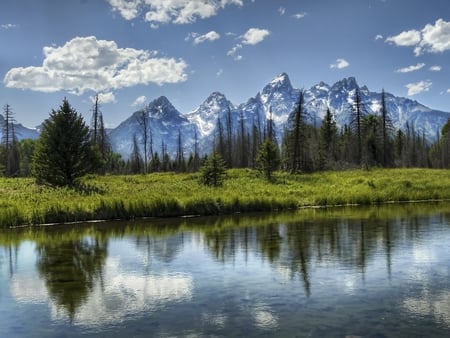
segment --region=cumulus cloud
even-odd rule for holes
[[[156,52],[126,48],[119,48],[114,41],[98,40],[93,36],[88,37],[76,37],[60,47],[43,47],[44,59],[42,66],[19,67],[10,69],[6,74],[3,81],[6,86],[12,88],[30,89],[35,91],[48,92],[55,92],[63,89],[74,94],[80,95],[88,91],[103,92],[143,84],[155,83],[159,85],[166,83],[176,83],[185,81],[187,77],[185,72],[187,65],[184,60],[164,57],[158,57]]]
[[[389,43],[393,43],[398,46],[415,46],[414,51],[415,55],[418,56],[424,53],[438,53],[450,50],[450,22],[444,21],[443,19],[439,19],[433,24],[428,24],[421,30],[411,30],[403,32],[395,36],[388,37],[385,41]]]
[[[266,29],[252,28],[251,28],[243,35],[242,36],[242,43],[248,45],[255,45],[261,42],[269,35],[270,35],[270,31]]]
[[[280,7],[278,10],[279,14],[282,16],[285,14],[286,10],[284,7]]]
[[[419,81],[421,82],[407,84],[406,87],[408,90],[408,96],[412,96],[420,93],[423,92],[429,91],[430,88],[432,84],[432,82],[428,80],[424,81]]]
[[[399,34],[395,36],[391,36],[386,39],[385,41],[389,43],[393,43],[398,46],[413,46],[419,43],[421,39],[421,35],[419,31],[415,30],[409,30],[411,31],[406,31]]]
[[[229,5],[243,6],[243,0],[156,0],[108,0],[113,10],[119,12],[127,21],[136,18],[141,12],[145,12],[145,20],[151,23],[153,28],[157,28],[158,24],[165,23],[185,24],[195,22],[198,18],[203,19],[214,16],[222,9]]]
[[[147,98],[145,98],[147,97],[143,95],[138,97],[137,97],[133,103],[130,105],[134,107],[142,106],[145,102]]]
[[[108,92],[104,93],[98,93],[98,102],[101,103],[115,103],[117,102],[115,96],[112,92]],[[96,97],[95,95],[90,97],[92,103],[95,103]]]
[[[401,68],[395,71],[398,73],[407,73],[419,70],[425,66],[425,64],[423,63],[418,63],[417,65],[413,65],[403,68]]]
[[[206,41],[214,41],[220,39],[220,34],[214,31],[211,31],[203,35],[201,35],[198,33],[189,33],[188,37],[184,40],[190,41],[188,40],[193,40],[193,43],[196,45],[202,43]]]
[[[350,65],[349,62],[344,59],[340,58],[335,61],[335,63],[331,64],[330,63],[330,68],[333,69],[342,69],[348,67]]]
[[[375,40],[382,40],[383,38],[384,37],[380,34],[379,34],[375,36]]]

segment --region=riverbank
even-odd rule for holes
[[[254,171],[247,169],[232,169],[227,172],[227,178],[223,187],[216,188],[199,185],[199,174],[152,173],[147,175],[125,176],[89,176],[84,178],[82,189],[76,190],[61,188],[56,189],[35,185],[33,179],[26,178],[0,179],[0,227],[95,220],[129,219],[145,217],[174,217],[190,215],[211,215],[243,212],[285,210],[316,206],[353,205],[371,205],[392,202],[396,202],[450,199],[450,170],[422,169],[388,169],[333,171],[310,174],[294,175],[280,172],[276,173],[274,183],[268,183]]]

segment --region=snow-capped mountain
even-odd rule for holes
[[[38,139],[39,137],[39,131],[36,129],[32,129],[24,127],[22,124],[18,123],[14,123],[14,132],[18,140],[27,139]],[[0,139],[4,138],[3,137],[3,128],[5,121],[4,116],[0,114]]]
[[[165,143],[168,153],[173,155],[176,151],[178,146],[178,135],[181,131],[183,148],[186,153],[192,152],[196,133],[201,154],[208,153],[211,149],[219,120],[225,130],[230,121],[233,132],[237,132],[241,118],[247,131],[251,131],[253,125],[263,131],[268,118],[272,117],[275,123],[276,135],[280,141],[285,126],[298,102],[300,90],[293,87],[287,74],[283,73],[276,77],[254,96],[243,103],[236,105],[229,101],[224,94],[217,92],[212,93],[199,107],[190,112],[183,114],[176,110],[166,97],[161,97],[151,102],[143,111],[149,112],[154,151],[161,152],[161,143]],[[322,82],[304,91],[305,105],[310,123],[320,124],[329,106],[339,127],[349,123],[351,106],[353,101],[356,89],[359,89],[366,114],[379,114],[381,106],[381,92],[372,92],[365,86],[360,87],[354,77],[349,77],[337,82],[331,86]],[[404,130],[407,124],[417,132],[424,133],[428,140],[433,141],[443,125],[450,119],[450,113],[431,109],[411,99],[398,97],[386,92],[385,97],[388,112],[395,128]],[[133,134],[141,141],[141,135],[138,117],[139,112],[135,112],[132,116],[110,132],[109,136],[114,150],[127,159],[132,149]]]
[[[133,139],[135,135],[139,145],[141,147],[143,140],[141,112],[148,114],[149,128],[153,145],[153,151],[161,154],[163,142],[168,153],[172,155],[176,153],[178,146],[178,137],[181,132],[183,149],[189,149],[193,146],[195,129],[196,125],[192,123],[173,106],[166,97],[161,96],[148,104],[144,109],[135,112],[118,126],[109,132],[109,137],[113,150],[121,155],[125,158],[128,158],[133,148]]]

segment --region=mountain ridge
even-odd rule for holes
[[[238,104],[232,103],[222,92],[213,92],[195,109],[184,114],[177,111],[178,118],[184,118],[184,123],[174,130],[166,130],[165,136],[172,135],[166,143],[168,153],[175,154],[178,144],[173,135],[182,132],[184,150],[188,153],[193,149],[196,132],[198,144],[202,154],[210,151],[214,142],[214,135],[219,119],[223,127],[231,121],[234,131],[242,117],[246,129],[251,130],[252,125],[258,125],[260,130],[264,128],[267,119],[271,116],[275,123],[275,131],[280,141],[285,126],[298,102],[300,90],[293,87],[289,77],[286,73],[282,73],[275,77],[257,93],[245,102]],[[322,81],[308,89],[304,90],[305,96],[305,108],[309,114],[310,123],[320,124],[329,107],[339,128],[350,122],[349,113],[355,90],[359,89],[367,114],[378,114],[381,107],[381,93],[370,91],[366,85],[359,86],[355,77],[351,76],[342,79],[330,85]],[[440,129],[450,117],[450,113],[432,109],[416,101],[386,92],[385,97],[388,110],[395,129],[405,129],[407,125],[417,131],[422,131],[430,142],[434,141]],[[114,140],[116,132],[110,132],[114,151],[118,151],[126,158],[131,148],[131,136],[128,135],[129,141],[123,140]],[[155,124],[150,121],[152,133],[162,135]],[[151,110],[159,98],[149,103],[144,109]],[[119,148],[113,146],[118,143],[123,145]]]
[[[163,145],[168,154],[173,155],[178,151],[180,135],[185,155],[192,151],[196,142],[202,155],[208,153],[212,148],[218,121],[224,126],[229,122],[235,131],[241,118],[248,131],[255,125],[263,131],[267,120],[271,116],[275,124],[275,132],[280,142],[285,127],[298,102],[300,89],[294,88],[287,73],[283,72],[276,76],[256,94],[240,104],[233,103],[222,92],[214,91],[196,108],[189,112],[182,113],[175,108],[167,97],[161,96],[151,101],[142,109],[133,112],[116,127],[108,130],[109,139],[114,151],[120,153],[124,159],[128,158],[132,151],[133,138],[136,134],[137,141],[142,144],[138,115],[143,111],[148,114],[154,152],[162,153]],[[378,114],[381,107],[381,93],[370,91],[366,85],[360,86],[355,77],[351,76],[342,79],[331,85],[322,81],[304,91],[305,107],[311,124],[319,125],[329,107],[339,128],[350,122],[350,109],[355,91],[358,87],[365,108],[369,114]],[[406,126],[424,134],[428,141],[433,143],[443,125],[450,119],[450,113],[430,108],[417,101],[385,92],[386,106],[395,129],[405,130]],[[16,124],[19,138],[38,138],[39,131]]]

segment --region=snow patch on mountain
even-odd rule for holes
[[[150,103],[145,109],[151,116],[151,127],[155,150],[164,142],[171,153],[176,152],[178,132],[183,134],[183,146],[186,153],[191,152],[197,135],[200,151],[203,155],[211,150],[217,136],[217,126],[219,120],[225,130],[227,123],[231,123],[233,133],[236,133],[241,122],[249,133],[255,126],[259,131],[263,131],[269,118],[274,119],[276,136],[280,141],[288,121],[298,104],[300,90],[293,87],[287,73],[282,73],[270,81],[263,89],[244,103],[236,105],[229,101],[223,93],[213,92],[199,107],[183,115],[171,105],[167,98],[161,97]],[[321,82],[304,91],[305,106],[309,123],[319,126],[329,108],[339,128],[351,121],[351,108],[354,102],[355,91],[359,89],[364,108],[368,114],[380,114],[381,104],[381,92],[371,92],[367,86],[359,86],[354,77],[347,77],[331,85]],[[398,97],[386,92],[385,99],[388,112],[395,129],[413,128],[417,132],[423,133],[430,142],[435,140],[437,134],[450,117],[450,113],[434,110],[408,98]],[[131,151],[132,139],[134,134],[138,135],[139,125],[136,120],[136,112],[111,132],[110,137],[113,148],[127,158]]]

